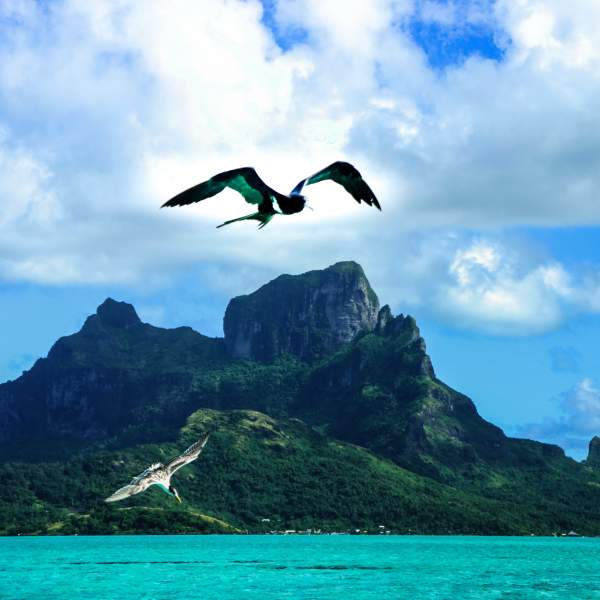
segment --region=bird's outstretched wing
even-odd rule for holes
[[[150,486],[146,485],[135,485],[129,484],[119,489],[110,496],[105,499],[105,502],[115,502],[129,497],[137,494],[144,491]]]
[[[197,202],[213,196],[228,187],[240,193],[248,203],[261,205],[261,212],[268,212],[269,208],[273,211],[273,198],[277,198],[282,195],[264,183],[253,168],[245,167],[228,171],[215,175],[207,181],[203,182],[184,191],[167,201],[162,207],[182,206]]]
[[[198,458],[207,442],[210,434],[207,433],[183,452],[182,454],[168,462],[165,467],[169,475],[170,476],[180,468]]]
[[[120,488],[104,500],[107,502],[115,502],[140,493],[146,490],[151,485],[161,480],[164,472],[164,465],[157,463],[152,465],[139,475],[133,478],[129,485]]]
[[[322,181],[330,179],[343,186],[355,199],[360,204],[362,200],[369,205],[381,210],[380,205],[372,190],[364,180],[358,170],[349,163],[341,161],[337,161],[298,183],[292,193],[300,193],[304,185],[310,185]]]

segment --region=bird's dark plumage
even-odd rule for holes
[[[380,205],[372,190],[364,180],[358,170],[349,163],[341,161],[337,161],[314,174],[304,181],[304,185],[309,185],[329,179],[343,186],[347,192],[351,194],[358,203],[364,202],[370,206],[374,206],[381,211]],[[301,182],[296,187],[301,186]]]
[[[307,201],[301,193],[304,186],[330,179],[343,186],[355,199],[359,203],[364,202],[381,210],[380,205],[372,190],[364,180],[357,169],[347,162],[337,161],[311,176],[300,181],[289,195],[282,194],[265,184],[253,168],[249,167],[235,169],[218,174],[207,180],[180,193],[165,203],[162,207],[184,206],[212,197],[228,187],[240,193],[248,203],[258,205],[258,211],[254,213],[224,222],[219,227],[243,220],[256,220],[260,222],[259,228],[263,227],[277,214],[294,214],[302,211]],[[279,212],[274,207],[274,202],[279,206]]]
[[[164,204],[163,207],[183,206],[200,201],[215,195],[227,187],[231,188],[240,193],[248,203],[260,205],[265,202],[272,203],[272,199],[280,194],[265,184],[252,167],[244,167],[217,174],[209,180],[192,187],[177,195]]]

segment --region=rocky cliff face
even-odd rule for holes
[[[290,354],[309,361],[330,354],[349,342],[360,332],[371,331],[376,327],[380,304],[361,267],[356,262],[342,262],[320,271],[313,271],[296,276],[282,275],[251,294],[232,299],[227,308],[224,320],[225,344],[233,357],[267,362],[282,354]]]
[[[590,442],[588,456],[586,462],[587,465],[600,469],[600,436],[594,436]]]
[[[424,341],[413,317],[406,315],[393,316],[388,306],[384,306],[379,313],[376,328],[372,333],[362,336],[313,368],[303,391],[302,405],[296,405],[299,415],[318,429],[326,432],[333,437],[367,447],[413,470],[435,477],[443,478],[435,464],[467,464],[511,453],[502,430],[481,418],[471,400],[446,386],[436,378]]]

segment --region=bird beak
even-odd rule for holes
[[[175,496],[178,502],[181,503],[182,503],[182,501],[178,493],[176,492]]]

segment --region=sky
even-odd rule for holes
[[[299,273],[349,259],[361,263],[382,303],[417,319],[439,378],[473,398],[481,414],[513,435],[559,444],[575,459],[585,458],[590,438],[600,434],[600,85],[600,4],[595,0],[345,0],[343,11],[338,0],[153,0],[58,1],[0,0],[0,381],[15,378],[47,352],[58,337],[74,332],[107,296],[133,303],[144,321],[163,327],[190,325],[206,335],[222,336],[222,317],[229,297],[250,292],[281,273]],[[174,194],[223,170],[250,165],[274,188],[288,191],[301,179],[340,158],[356,165],[380,199],[382,213],[357,204],[331,181],[309,187],[310,212],[275,219],[260,232],[249,222],[216,230],[215,225],[249,211],[233,190],[191,208],[158,210]]]

